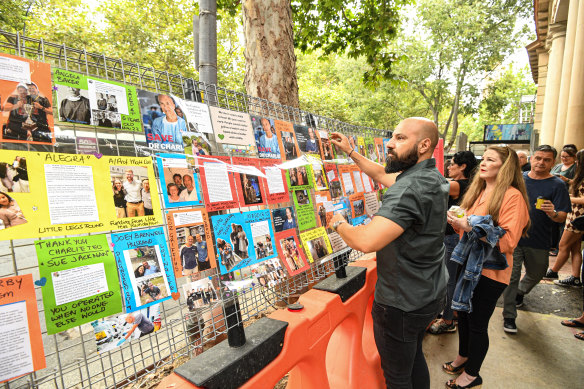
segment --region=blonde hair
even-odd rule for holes
[[[529,201],[524,180],[516,152],[507,146],[491,146],[486,149],[496,151],[503,163],[498,171],[496,179],[495,187],[488,200],[487,208],[487,212],[492,218],[494,223],[498,226],[500,209],[506,191],[511,186],[520,191],[529,210]],[[465,209],[470,209],[477,200],[486,187],[486,183],[484,179],[479,176],[481,175],[476,173],[467,191],[463,197],[461,203],[461,207]],[[523,230],[522,234],[524,237],[531,224],[530,219]]]

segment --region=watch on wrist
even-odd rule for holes
[[[342,223],[346,223],[346,221],[344,220],[340,220],[332,224],[332,229],[336,232],[339,225],[344,224]]]
[[[551,218],[557,218],[558,217],[558,213],[554,208],[554,216]]]

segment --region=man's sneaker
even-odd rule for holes
[[[435,320],[428,330],[431,334],[435,334],[449,333],[456,332],[457,327],[456,326],[456,325],[453,320],[450,324],[446,323],[443,319],[437,319],[439,320]]]
[[[561,280],[556,280],[555,279],[554,284],[561,286],[570,287],[582,287],[582,284],[579,278],[577,278],[571,275],[571,276]]]
[[[553,271],[552,269],[548,269],[544,277],[542,278],[552,280],[556,280],[560,277],[558,277],[558,273]]]
[[[517,293],[515,300],[516,308],[519,308],[523,306],[524,304],[523,299],[524,301],[524,295]]]
[[[517,333],[517,327],[515,323],[515,319],[511,318],[504,318],[504,331],[508,333]]]

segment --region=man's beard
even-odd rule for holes
[[[392,157],[388,156],[386,160],[385,172],[389,174],[404,171],[415,165],[418,162],[417,145],[415,145],[402,157],[398,157],[394,150],[391,149],[387,151]]]

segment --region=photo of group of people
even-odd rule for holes
[[[150,184],[148,177],[148,170],[146,167],[136,166],[129,168],[126,166],[118,166],[110,165],[110,175],[113,194],[113,200],[116,210],[116,214],[117,218],[123,218],[149,215],[153,215],[153,209]]]
[[[286,275],[280,263],[276,258],[271,260],[267,260],[258,265],[254,266],[252,272],[255,277],[260,285],[264,287],[273,287],[285,279]]]
[[[261,259],[273,256],[274,254],[274,249],[271,237],[269,233],[253,236],[253,241],[256,259]],[[269,226],[268,228],[269,221],[263,221],[255,224],[252,230],[253,231],[269,231]],[[260,225],[257,224],[264,224]]]
[[[280,159],[281,157],[277,136],[274,124],[274,120],[263,117],[251,115],[251,120],[254,131],[254,136],[258,152],[260,158],[267,158]]]
[[[200,204],[201,200],[198,187],[197,188],[198,182],[195,181],[193,169],[186,167],[186,158],[184,161],[184,167],[176,167],[176,164],[166,164],[165,162],[172,160],[168,158],[162,161],[162,169],[161,173],[162,186],[165,190],[164,195],[165,203],[167,207],[171,207],[184,204],[175,204],[188,202],[192,204]]]
[[[294,235],[286,236],[285,238],[279,239],[278,243],[280,247],[281,251],[281,256],[290,273],[293,274],[298,271],[304,268],[307,264],[303,254],[300,249],[298,243],[296,236]]]
[[[202,308],[210,304],[211,302],[216,301],[220,298],[216,289],[208,278],[188,283],[183,286],[183,295],[185,296],[187,305],[189,311],[194,311],[200,308]]]
[[[299,167],[295,167],[288,170],[288,174],[290,182],[290,187],[295,187],[309,185],[309,184],[306,166],[301,166]]]
[[[116,128],[121,128],[121,116],[119,113],[110,111],[92,110],[91,121],[91,125],[103,127]]]
[[[240,180],[240,187],[242,191],[245,205],[249,205],[260,204],[264,202],[262,194],[260,187],[259,178],[254,175],[243,173],[239,174]]]
[[[168,285],[164,271],[162,270],[160,256],[157,246],[144,246],[131,249],[125,251],[124,254],[129,261],[133,270],[133,278],[132,283],[136,289],[136,306],[146,305],[169,296],[169,290]]]
[[[159,305],[154,305],[131,313],[114,316],[91,322],[93,329],[98,353],[109,351],[118,347],[128,341],[142,337],[158,331],[161,327],[161,322],[160,309]]]
[[[294,211],[292,207],[286,207],[272,210],[272,218],[275,232],[280,232],[285,230],[292,229],[297,227],[296,218]]]
[[[179,251],[182,268],[182,275],[187,276],[199,272],[210,269],[211,265],[208,255],[208,246],[203,225],[200,225],[196,227],[185,227],[177,228],[176,231],[178,237]]]
[[[352,203],[354,215],[355,218],[361,216],[365,213],[364,200],[360,199],[358,200],[356,200]]]

